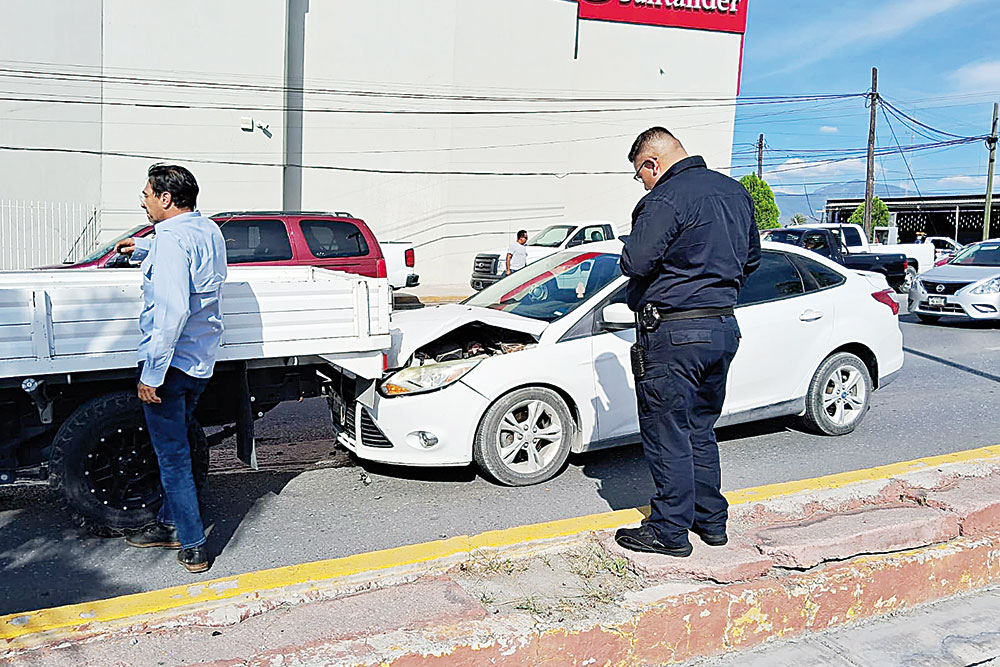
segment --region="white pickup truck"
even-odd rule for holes
[[[554,225],[547,227],[530,238],[526,245],[528,264],[565,249],[588,243],[616,239],[614,225],[606,221],[589,221]],[[506,262],[507,246],[498,252],[478,254],[475,258],[470,284],[477,291],[489,286],[500,280],[506,274]]]
[[[921,243],[897,244],[869,244],[863,229],[860,225],[847,224],[823,223],[803,225],[809,227],[821,227],[829,229],[840,236],[843,243],[851,253],[896,253],[905,255],[907,259],[907,290],[909,285],[918,273],[933,268],[935,260],[935,249],[933,245]],[[798,227],[794,225],[789,228]]]
[[[136,350],[139,340],[137,319],[141,308],[141,275],[136,271],[70,270],[0,272],[0,484],[46,479],[80,523],[105,536],[150,523],[161,501],[158,471],[136,390]],[[385,351],[390,348],[390,289],[386,279],[367,278],[311,267],[230,267],[222,298],[224,332],[215,373],[200,402],[196,415],[200,425],[224,427],[209,440],[201,428],[190,434],[197,482],[207,477],[209,445],[236,434],[238,458],[255,468],[253,421],[281,402],[340,392],[356,377],[380,377]]]

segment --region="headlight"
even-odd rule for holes
[[[482,358],[474,359],[450,361],[441,363],[434,363],[402,369],[389,377],[380,384],[379,391],[383,396],[390,397],[401,395],[426,392],[445,387],[457,381],[481,362]]]
[[[991,294],[1000,293],[1000,275],[984,282],[977,286],[968,293],[972,294]]]

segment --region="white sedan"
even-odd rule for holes
[[[623,303],[626,282],[619,269],[621,242],[612,241],[563,252],[533,263],[462,303],[393,314],[393,345],[383,377],[371,380],[346,375],[329,397],[340,441],[361,458],[393,464],[428,466],[477,464],[487,476],[506,485],[543,483],[561,471],[569,454],[637,442],[639,429],[629,349],[635,339],[634,316]],[[818,432],[835,435],[854,431],[868,410],[872,391],[887,384],[901,369],[903,357],[897,305],[882,276],[849,271],[811,252],[782,244],[765,243],[760,266],[743,288],[736,313],[743,337],[729,374],[727,395],[719,426],[797,414]]]

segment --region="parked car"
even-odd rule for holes
[[[935,251],[932,245],[920,243],[899,244],[893,243],[869,244],[863,229],[860,225],[852,224],[824,223],[812,223],[808,225],[788,227],[792,229],[804,227],[829,229],[840,237],[850,253],[854,254],[863,253],[899,253],[905,255],[909,267],[912,271],[910,280],[919,272],[926,270],[933,265],[935,258]]]
[[[877,272],[885,276],[889,285],[902,294],[907,293],[916,273],[909,265],[905,256],[897,253],[851,253],[842,242],[842,236],[829,228],[820,226],[814,227],[796,226],[787,228],[768,230],[762,237],[773,242],[790,244],[810,250],[837,263],[852,269]]]
[[[946,264],[932,269],[919,275],[909,294],[909,309],[921,322],[932,323],[937,321],[943,316],[952,316],[978,320],[991,319],[1000,319],[1000,238],[968,245]]]
[[[539,484],[559,473],[569,453],[637,442],[639,429],[629,349],[635,339],[634,315],[624,303],[627,280],[619,269],[621,243],[616,240],[568,250],[538,261],[471,297],[466,302],[394,314],[387,372],[379,378],[334,380],[338,439],[361,458],[402,465],[431,466],[475,464],[494,481],[509,485]],[[836,436],[857,429],[870,405],[872,391],[887,385],[902,367],[903,355],[897,305],[883,276],[847,270],[811,252],[783,244],[764,243],[760,267],[743,287],[736,313],[743,337],[729,374],[728,391],[719,426],[795,414],[819,432]]]
[[[226,241],[228,263],[250,266],[287,266],[306,265],[352,273],[375,278],[389,278],[392,288],[414,287],[420,280],[415,271],[415,255],[411,244],[399,242],[379,242],[364,221],[345,213],[251,211],[221,213],[211,216],[220,226]],[[153,225],[145,224],[131,229],[98,249],[79,262],[43,268],[119,268],[131,266],[126,257],[113,251],[117,240],[132,237],[144,237],[153,233]]]
[[[590,243],[613,240],[615,236],[614,226],[607,222],[599,221],[554,225],[547,227],[530,238],[526,244],[527,262],[530,263],[556,253],[562,250]],[[505,276],[507,247],[497,252],[479,254],[475,257],[470,285],[478,291],[495,283]]]

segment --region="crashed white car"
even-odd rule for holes
[[[340,441],[361,458],[393,464],[425,466],[465,465],[474,462],[493,480],[508,485],[529,485],[549,480],[563,468],[569,454],[638,441],[639,425],[628,351],[635,338],[634,316],[623,302],[626,282],[619,269],[621,242],[611,241],[563,252],[532,264],[462,303],[392,314],[393,346],[382,378],[368,379],[346,375],[333,381],[330,401]],[[729,374],[728,393],[719,424],[724,425],[787,415],[801,415],[816,431],[841,435],[856,429],[868,409],[872,391],[888,383],[903,365],[902,340],[897,317],[898,308],[882,275],[852,272],[810,252],[783,244],[764,243],[761,265],[743,288],[737,314],[743,337]]]

